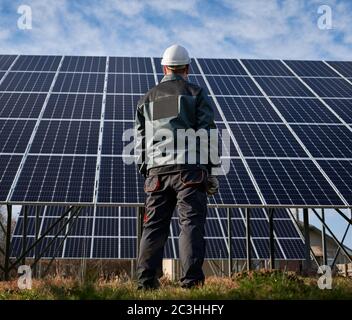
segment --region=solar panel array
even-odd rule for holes
[[[50,258],[55,257],[68,259],[81,258],[104,259],[127,259],[136,258],[137,225],[135,208],[122,207],[116,208],[106,208],[98,207],[95,216],[93,208],[83,208],[78,218],[70,222],[62,231],[57,238],[44,254],[43,258]],[[291,216],[286,209],[276,209],[274,217],[275,249],[276,260],[291,260],[304,259],[304,244],[292,220]],[[228,236],[226,210],[221,208],[217,209],[213,208],[209,210],[205,231],[206,247],[206,259],[224,259],[228,257],[227,234]],[[269,259],[269,228],[268,217],[264,209],[252,209],[251,213],[252,255],[253,259]],[[246,240],[245,232],[246,226],[243,209],[232,209],[232,257],[239,260],[246,259]],[[47,206],[39,208],[38,231],[38,236],[42,235],[63,213],[63,208]],[[177,216],[175,212],[170,228],[170,235],[165,247],[164,258],[179,258],[178,236],[180,231]],[[17,222],[12,241],[12,257],[19,257],[22,251],[23,209]],[[27,225],[27,249],[35,240],[36,211],[35,207],[29,207]],[[41,241],[39,246],[28,253],[27,257],[34,257],[36,249],[38,254],[46,247],[60,229],[67,218],[58,225]],[[64,238],[65,232],[68,232],[68,238]]]
[[[0,203],[108,205],[135,205],[144,203],[143,182],[134,165],[127,165],[121,151],[130,141],[122,141],[122,133],[133,126],[135,107],[139,98],[163,77],[159,58],[116,57],[39,56],[0,55]],[[209,200],[210,206],[218,206],[343,207],[350,207],[352,202],[352,173],[351,169],[352,137],[352,62],[209,59],[194,59],[191,65],[189,80],[203,86],[208,92],[213,104],[218,128],[228,130],[232,145],[223,155],[230,161],[230,173],[220,177],[221,191]]]

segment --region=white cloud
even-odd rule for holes
[[[336,59],[352,59],[352,28],[350,22],[350,6],[347,2],[324,1],[332,7],[333,17],[333,30],[319,30],[316,23],[319,16],[317,12],[320,1],[287,0],[283,1],[273,0],[262,1],[252,0],[243,1],[223,0],[222,5],[226,8],[222,14],[212,11],[210,1],[205,11],[204,1],[196,0],[163,1],[159,0],[142,1],[134,0],[79,1],[75,2],[64,0],[56,1],[28,0],[33,12],[33,31],[21,31],[14,28],[16,21],[9,21],[7,16],[0,24],[0,46],[3,52],[93,55],[132,55],[137,56],[160,55],[167,46],[174,42],[185,44],[193,56],[224,57],[315,59],[329,58]]]

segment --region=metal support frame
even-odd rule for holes
[[[327,226],[326,222],[323,221],[320,216],[314,208],[312,209],[316,216],[325,227],[328,232],[329,232],[336,243],[338,245],[339,249],[343,251],[343,252],[346,256],[350,262],[351,263],[352,263],[352,259],[351,257],[344,246],[343,243],[340,242],[329,227]],[[347,235],[347,232],[346,233]]]
[[[303,211],[303,218],[304,230],[305,250],[305,256],[304,271],[306,272],[310,272],[311,270],[311,260],[310,251],[311,247],[310,242],[310,238],[309,219],[309,215],[308,208],[304,208]]]
[[[271,270],[275,269],[275,248],[274,229],[274,225],[273,221],[274,215],[274,208],[271,208],[270,207],[268,217],[269,215],[269,245],[270,263],[270,268]]]
[[[322,257],[322,261],[323,265],[327,265],[328,264],[327,259],[327,250],[326,235],[326,231],[324,223],[325,223],[325,213],[323,208],[321,211],[321,217],[323,222],[322,225],[322,252],[323,256]]]
[[[26,255],[34,248],[36,247],[38,243],[56,227],[66,216],[74,207],[72,206],[67,210],[66,210],[64,214],[53,223],[41,236],[28,247],[26,249],[24,253],[23,251],[19,258],[17,258],[10,266],[10,254],[11,232],[11,223],[7,225],[8,229],[7,240],[8,245],[6,246],[5,267],[5,279],[9,280],[8,279],[9,274],[10,270],[14,268],[17,264],[21,262]],[[12,216],[12,209],[10,205],[8,205],[8,219],[13,217]],[[37,261],[41,258],[42,254],[41,256],[40,254]],[[47,249],[48,245],[47,247],[44,249]],[[61,232],[61,230],[58,231]],[[50,244],[52,243],[51,241]]]
[[[35,241],[37,241],[39,236],[40,226],[39,208],[38,205],[35,209]],[[37,267],[37,265],[36,263],[33,267],[33,273],[35,277],[39,277],[39,271]],[[38,250],[38,246],[36,246],[34,250],[34,258],[37,259],[39,254]]]
[[[56,248],[53,254],[53,257],[51,258],[49,263],[44,272],[44,276],[46,276],[53,262],[56,258],[56,254],[60,249],[63,245],[76,221],[77,221],[81,208],[78,208],[69,218],[67,222],[60,230],[62,230],[68,225],[70,221],[74,221],[68,227],[64,236]],[[35,262],[33,263],[32,267],[36,267],[37,263],[40,259],[41,258],[40,256],[35,258]],[[47,251],[46,249],[44,253],[43,251],[42,254],[43,254]],[[60,232],[58,232],[57,236],[58,236]]]
[[[252,249],[251,242],[251,228],[250,213],[250,209],[248,208],[246,208],[246,256],[246,263],[248,272],[252,267],[252,260],[251,253]]]
[[[6,235],[5,252],[4,271],[4,277],[5,281],[9,280],[9,274],[10,270],[9,266],[10,262],[10,253],[11,239],[12,213],[12,209],[11,205],[7,205],[7,223],[6,230],[7,228]]]
[[[26,252],[27,242],[27,234],[28,216],[28,206],[24,206],[24,211],[22,229],[22,253],[23,257],[22,260],[22,265],[25,265],[26,263],[26,255],[23,255],[24,252]]]
[[[228,237],[228,276],[231,277],[232,275],[232,268],[233,270],[232,264],[233,266],[232,259],[232,224],[231,219],[232,215],[231,208],[227,208],[227,219]]]

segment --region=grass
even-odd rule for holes
[[[246,272],[235,274],[232,279],[227,278],[211,277],[207,279],[205,284],[202,288],[186,289],[179,288],[177,283],[162,279],[162,284],[159,290],[143,292],[137,291],[135,282],[121,280],[111,281],[96,280],[88,281],[82,284],[76,280],[56,278],[41,280],[33,280],[32,290],[19,290],[16,281],[0,282],[0,299],[31,300],[48,300],[63,299],[67,300],[88,299],[182,299],[302,299],[352,299],[352,278],[334,277],[331,290],[320,290],[317,284],[317,278],[299,276],[293,273],[286,273],[279,271],[257,271],[255,272]]]

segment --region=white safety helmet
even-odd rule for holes
[[[176,44],[174,44],[166,49],[163,55],[162,62],[161,60],[161,65],[172,66],[182,66],[190,64],[191,60],[187,51],[184,47]]]

